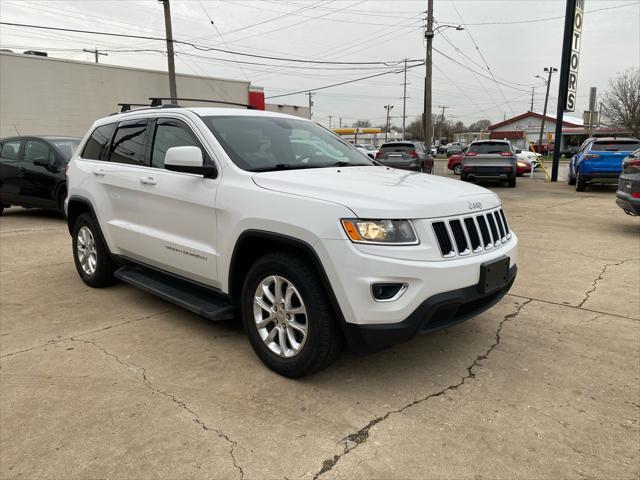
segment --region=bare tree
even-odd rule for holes
[[[633,67],[628,69],[609,81],[609,91],[604,93],[602,107],[603,113],[610,121],[614,126],[623,127],[630,130],[634,137],[638,137],[640,133],[640,67]]]
[[[366,120],[360,119],[353,123],[353,128],[366,128],[371,127],[371,123],[370,120]]]

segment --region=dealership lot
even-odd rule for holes
[[[209,322],[124,283],[99,291],[84,286],[74,269],[66,224],[57,216],[38,210],[8,209],[0,219],[0,477],[5,478],[475,478],[637,478],[640,473],[638,446],[640,414],[640,223],[617,208],[611,188],[594,188],[579,194],[565,183],[549,184],[537,179],[519,178],[517,188],[491,187],[501,196],[510,225],[519,237],[519,275],[509,295],[494,308],[462,325],[363,358],[343,354],[335,365],[311,377],[290,381],[266,369],[254,355],[239,324]]]

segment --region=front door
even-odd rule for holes
[[[146,263],[169,272],[192,279],[211,286],[219,287],[217,276],[216,223],[214,204],[218,179],[205,178],[201,175],[175,172],[164,169],[164,158],[168,148],[180,146],[196,146],[202,149],[205,162],[212,162],[211,157],[203,146],[204,142],[196,135],[197,130],[188,119],[168,118],[159,118],[150,125],[151,142],[149,146],[151,166],[140,173],[141,187],[139,191],[140,219],[140,259]]]

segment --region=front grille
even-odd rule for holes
[[[498,247],[510,240],[511,234],[503,210],[499,208],[494,210],[473,215],[454,217],[449,219],[434,221],[432,225],[442,256],[448,258],[473,254]]]

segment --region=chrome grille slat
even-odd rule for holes
[[[509,241],[511,234],[502,207],[490,211],[486,211],[472,215],[462,215],[435,221],[431,223],[441,253],[444,258],[477,254],[496,248]]]

